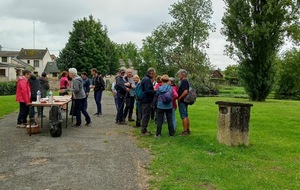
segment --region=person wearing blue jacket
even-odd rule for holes
[[[162,127],[164,120],[164,114],[166,114],[167,123],[168,123],[169,136],[172,137],[174,136],[174,129],[172,117],[173,107],[173,101],[172,103],[173,97],[173,88],[168,84],[169,80],[169,76],[165,74],[161,77],[162,83],[162,84],[158,89],[156,93],[156,96],[158,96],[157,101],[157,129],[155,137],[159,138],[161,135]],[[170,96],[169,99],[171,101],[168,101],[162,97],[165,96]]]

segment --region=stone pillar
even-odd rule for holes
[[[249,144],[249,134],[248,136],[249,129],[250,113],[250,109],[253,105],[254,104],[250,104],[231,102],[227,102],[217,101],[216,104],[218,104],[219,108],[218,121],[218,133],[217,138],[219,142],[225,144],[229,146],[233,146],[244,145],[248,146]]]

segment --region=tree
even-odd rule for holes
[[[225,68],[224,75],[225,73],[225,78],[228,82],[228,84],[233,85],[237,85],[239,82],[239,73],[238,75],[239,69],[239,65],[235,64],[236,65],[229,65]]]
[[[92,17],[94,16],[89,16],[89,18],[85,18],[73,22],[73,30],[69,33],[70,35],[65,47],[60,53],[57,62],[60,70],[66,70],[71,67],[75,67],[79,71],[84,71],[89,72],[91,68],[97,68],[103,75],[110,74],[114,74],[118,71],[119,66],[115,51],[115,47],[113,43],[109,38],[107,34],[107,29],[103,26],[99,20],[97,21]]]
[[[128,68],[132,66],[136,69],[138,70],[139,68],[139,64],[141,63],[141,59],[137,45],[131,42],[124,44],[117,44],[116,46],[118,58],[124,61],[126,67]]]
[[[222,19],[224,27],[221,32],[226,36],[230,44],[225,47],[229,55],[235,56],[239,59],[240,69],[240,76],[243,81],[243,85],[251,100],[256,101],[264,101],[272,89],[274,82],[274,76],[275,72],[274,65],[274,61],[279,49],[284,43],[285,37],[291,37],[296,43],[299,36],[299,0],[228,0],[224,0],[226,7],[226,11]]]
[[[275,91],[275,97],[278,98],[285,98],[300,99],[300,51],[296,49],[292,49],[291,51],[288,51],[280,61],[280,66],[279,71],[280,71],[279,75],[279,79],[276,90]]]
[[[207,40],[210,31],[214,31],[214,25],[209,22],[213,13],[212,8],[211,0],[184,0],[171,5],[169,13],[174,19],[172,22],[162,24],[152,32],[151,36],[148,36],[144,41],[141,54],[143,58],[143,66],[151,66],[155,65],[159,73],[166,73],[172,76],[181,68],[183,68],[187,70],[189,74],[189,78],[191,82],[196,81],[204,81],[202,77],[206,77],[210,66],[209,60],[204,50],[209,46]],[[198,84],[193,86],[199,86]]]

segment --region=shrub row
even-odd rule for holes
[[[16,92],[16,83],[15,81],[12,81],[8,82],[0,82],[0,96],[7,95],[14,95]]]

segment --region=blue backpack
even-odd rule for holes
[[[142,100],[142,99],[144,95],[144,91],[143,93],[141,83],[139,83],[136,85],[135,92],[135,96],[137,100]]]
[[[168,91],[159,95],[163,103],[167,104],[168,103],[172,102],[173,98],[173,91],[172,86]]]

